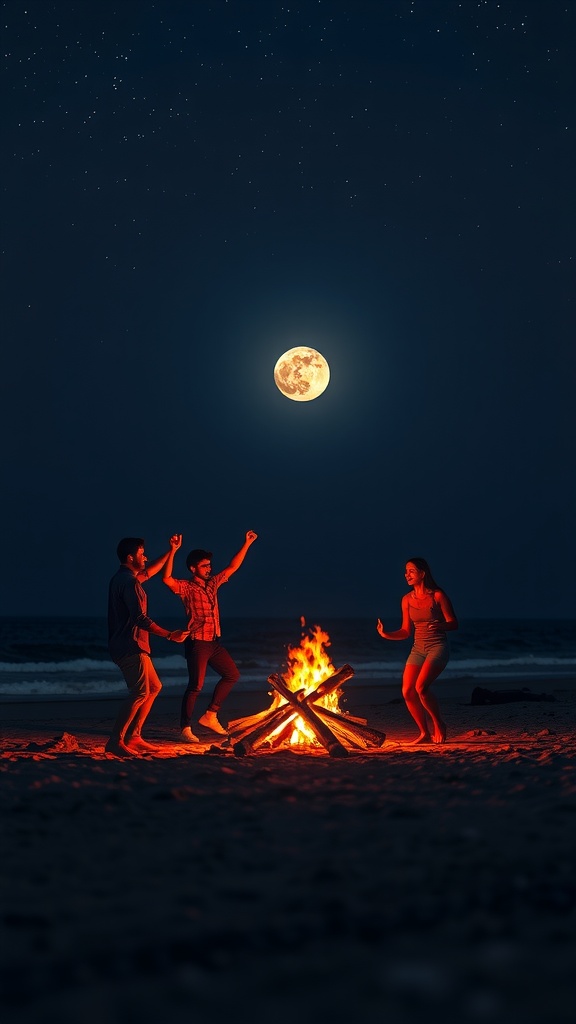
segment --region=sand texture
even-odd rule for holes
[[[456,1022],[561,1022],[573,1019],[575,987],[576,694],[573,687],[543,682],[531,688],[555,695],[555,702],[518,702],[478,708],[469,705],[471,686],[437,686],[450,734],[446,746],[409,747],[414,730],[396,691],[375,686],[351,689],[346,708],[388,734],[382,749],[337,760],[324,753],[264,752],[242,759],[205,734],[197,749],[175,745],[178,700],[161,696],[151,714],[145,735],[160,744],[159,755],[121,761],[102,752],[118,704],[117,700],[4,704],[1,767],[3,878],[1,971],[5,1021],[97,1024],[104,1022],[259,1020],[311,1022],[373,1020],[404,1024],[436,1018]],[[232,694],[224,721],[265,708],[270,701],[266,694]]]

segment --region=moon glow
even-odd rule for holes
[[[330,370],[326,359],[316,350],[308,347],[300,346],[286,351],[278,360],[274,369],[274,379],[277,387],[286,397],[294,401],[303,402],[313,400],[323,393],[327,387],[330,379]]]

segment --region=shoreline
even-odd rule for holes
[[[497,690],[527,689],[534,692],[544,687],[548,692],[570,690],[576,690],[576,677],[572,671],[568,671],[564,674],[552,674],[545,672],[530,675],[460,676],[437,680],[434,685],[436,691],[440,694],[469,689],[470,694],[475,687]],[[121,700],[126,692],[120,689],[113,693],[67,693],[55,694],[41,693],[12,695],[0,692],[0,707],[16,704],[71,702],[100,702]],[[394,691],[401,693],[401,678],[383,681],[375,677],[368,676],[362,679],[354,678],[346,683],[346,691],[350,693],[357,690]],[[230,699],[249,699],[270,691],[265,680],[260,684],[245,684],[232,691]],[[175,699],[183,693],[186,686],[186,679],[183,678],[179,686],[165,684],[157,700]],[[211,680],[208,679],[202,694],[209,694]]]

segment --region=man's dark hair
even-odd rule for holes
[[[145,543],[142,538],[132,537],[122,538],[117,547],[117,555],[121,563],[125,563],[126,559],[128,555],[135,555],[137,551],[140,547],[144,547]]]
[[[193,549],[188,554],[186,558],[186,565],[189,570],[193,567],[197,566],[199,562],[206,559],[211,561],[212,557],[212,552],[201,549]]]

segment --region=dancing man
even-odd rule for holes
[[[111,580],[109,588],[108,617],[109,651],[113,661],[120,667],[130,694],[123,702],[105,750],[118,756],[137,756],[141,753],[153,751],[154,747],[141,738],[141,729],[162,686],[150,657],[149,632],[179,643],[186,639],[188,632],[184,630],[170,632],[153,621],[147,614],[147,598],[141,583],[160,571],[165,564],[173,548],[175,536],[170,539],[170,550],[151,564],[147,570],[143,539],[130,537],[122,539],[118,544],[117,553],[121,566]]]
[[[213,576],[211,563],[212,553],[203,549],[195,549],[189,552],[186,563],[191,575],[189,580],[174,579],[172,575],[174,556],[181,544],[181,537],[170,538],[171,550],[164,567],[163,576],[164,583],[182,599],[187,616],[189,636],[185,644],[185,655],[187,663],[189,682],[182,701],[180,726],[182,741],[189,743],[198,742],[198,738],[191,730],[192,717],[198,695],[202,688],[208,665],[221,676],[216,685],[208,708],[199,720],[199,725],[225,736],[226,730],[219,721],[217,715],[223,702],[238,679],[240,674],[235,662],[220,641],[221,633],[217,591],[241,565],[249,548],[257,538],[257,534],[249,530],[245,536],[245,542],[233,558],[227,568]]]

